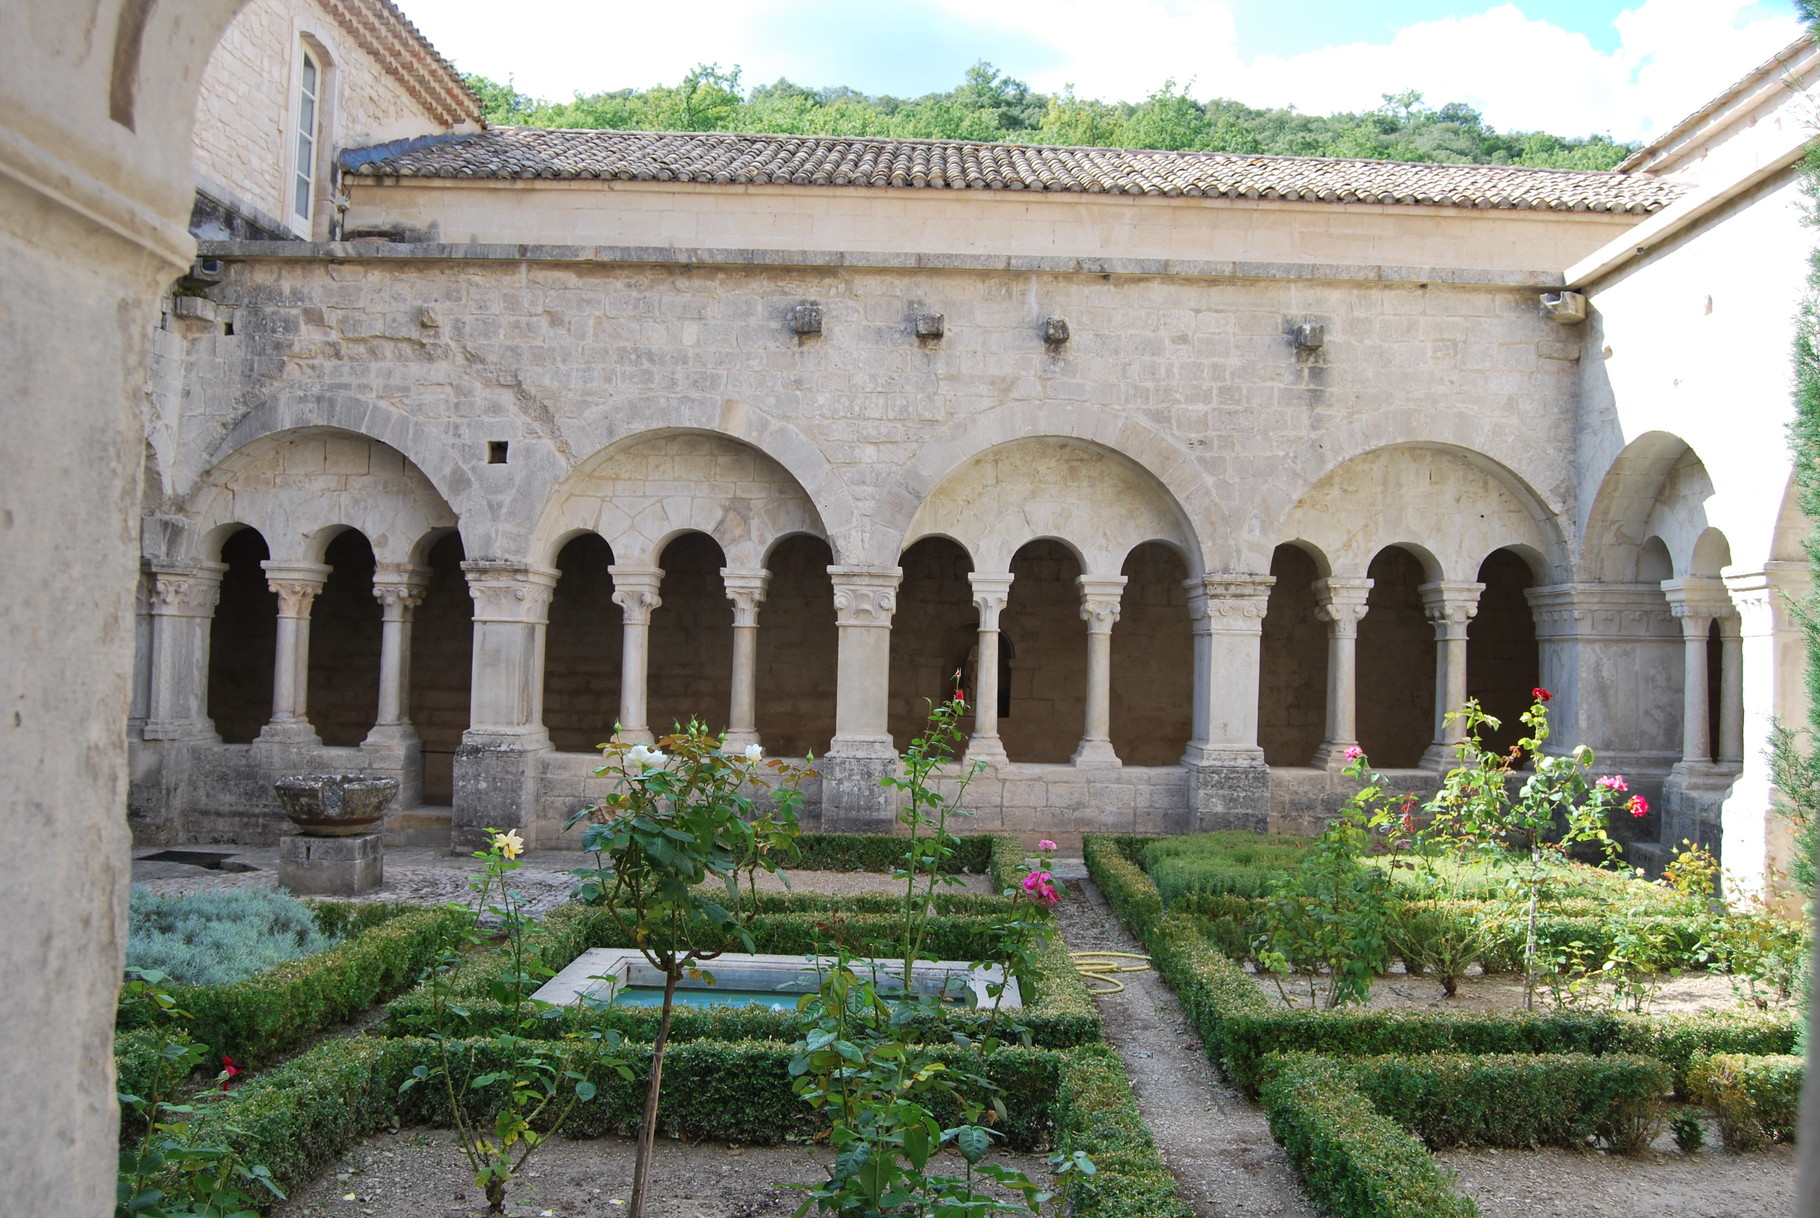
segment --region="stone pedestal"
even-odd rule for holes
[[[323,838],[294,833],[280,839],[278,884],[297,896],[358,896],[379,888],[383,882],[383,861],[381,835],[375,834]]]

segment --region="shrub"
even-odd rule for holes
[[[1271,1128],[1326,1213],[1337,1218],[1466,1218],[1479,1212],[1470,1200],[1456,1195],[1447,1177],[1417,1139],[1394,1120],[1376,1110],[1356,1086],[1356,1071],[1351,1065],[1327,1059],[1302,1057],[1279,1061],[1261,1096]]]
[[[1153,840],[1142,848],[1141,865],[1155,883],[1164,902],[1171,909],[1179,908],[1185,900],[1210,896],[1264,897],[1271,880],[1296,867],[1315,838],[1259,834],[1241,830],[1229,830]]]
[[[1096,1174],[1081,1177],[1074,1186],[1074,1213],[1085,1218],[1187,1218],[1193,1213],[1177,1197],[1175,1184],[1139,1114],[1122,1064],[1110,1047],[1095,1044],[1062,1053],[1061,1082],[1054,1107],[1057,1141],[1064,1153],[1084,1152],[1095,1162]]]
[[[1770,1142],[1792,1140],[1797,1126],[1805,1060],[1791,1055],[1758,1056],[1743,1054],[1719,1054],[1699,1059],[1691,1069],[1688,1086],[1693,1099],[1715,1110],[1725,1148],[1734,1151],[1754,1150]]]
[[[241,982],[219,986],[181,987],[172,991],[179,1005],[194,1015],[190,1032],[216,1055],[231,1054],[243,1065],[255,1066],[274,1059],[329,1026],[352,1019],[380,1001],[416,981],[437,952],[460,941],[464,919],[459,910],[391,906],[389,918],[314,956],[288,962]],[[124,1011],[117,1024],[123,1031],[142,1025],[144,1018]]]
[[[135,885],[130,893],[126,966],[163,972],[177,986],[219,986],[241,981],[277,964],[319,952],[330,946],[331,938],[322,932],[308,905],[282,891],[253,888],[207,890],[188,895],[160,895]]]

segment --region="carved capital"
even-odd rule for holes
[[[264,559],[260,565],[266,573],[268,586],[279,598],[278,617],[306,619],[310,616],[313,601],[322,590],[332,568],[324,564],[278,562]]]
[[[187,617],[211,617],[219,598],[220,582],[228,566],[220,563],[199,562],[192,564],[152,564],[150,568],[149,611],[154,616]]]
[[[611,600],[622,608],[623,620],[626,624],[648,626],[654,610],[662,605],[659,590],[664,573],[660,568],[613,564],[608,568],[614,584]]]
[[[408,620],[412,611],[422,603],[426,594],[430,576],[429,569],[403,563],[378,563],[376,568],[372,595],[381,603],[384,620]]]
[[[995,631],[999,629],[1000,615],[1007,604],[1009,593],[1014,577],[1009,573],[985,573],[969,573],[968,579],[972,590],[972,603],[979,613],[979,630],[984,631]]]
[[[549,605],[557,579],[558,572],[505,561],[478,560],[461,563],[475,606],[473,620],[477,623],[541,624],[547,621]]]
[[[1659,584],[1563,584],[1532,587],[1524,593],[1532,608],[1538,639],[1625,642],[1650,639],[1667,639],[1679,636]]]
[[[1434,625],[1438,640],[1466,638],[1469,623],[1475,616],[1485,585],[1474,582],[1438,581],[1417,586],[1427,619]]]
[[[1762,571],[1729,573],[1724,578],[1729,597],[1739,614],[1738,632],[1743,635],[1758,636],[1801,629],[1797,609],[1807,602],[1812,592],[1812,578],[1805,563],[1772,561]]]
[[[1314,581],[1312,587],[1317,600],[1316,616],[1321,620],[1328,622],[1330,635],[1338,638],[1355,637],[1358,624],[1368,611],[1368,597],[1374,581],[1367,579],[1327,578]]]
[[[1272,576],[1241,573],[1221,573],[1184,581],[1192,627],[1198,633],[1256,634],[1260,632],[1267,611],[1270,590],[1276,581]]]
[[[734,627],[739,628],[755,628],[758,623],[759,607],[766,598],[771,573],[765,569],[747,570],[722,568],[720,572],[726,593],[734,608]]]
[[[1673,616],[1680,621],[1684,636],[1691,638],[1704,638],[1714,619],[1731,616],[1736,612],[1723,581],[1715,577],[1696,577],[1662,581],[1661,588]]]
[[[1127,577],[1089,577],[1084,575],[1076,578],[1081,598],[1080,616],[1088,625],[1088,633],[1108,633],[1119,618],[1123,587],[1127,582]]]
[[[902,577],[902,568],[830,566],[828,570],[831,578],[838,625],[845,627],[889,627],[896,605],[895,595]]]

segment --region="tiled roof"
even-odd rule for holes
[[[1125,150],[968,142],[715,133],[631,132],[501,127],[468,137],[370,161],[351,172],[370,177],[661,181],[951,189],[993,189],[1165,196],[1295,199],[1312,201],[1650,213],[1671,203],[1685,188],[1643,176],[1483,165],[1413,164],[1373,160]]]
[[[479,103],[452,65],[443,57],[392,0],[322,0],[326,9],[339,25],[365,51],[380,63],[439,123],[452,127],[468,124],[482,125]]]

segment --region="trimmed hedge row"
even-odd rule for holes
[[[1276,1009],[1258,990],[1254,978],[1202,934],[1194,919],[1164,913],[1156,888],[1114,839],[1088,838],[1083,847],[1088,866],[1102,892],[1145,942],[1157,970],[1175,990],[1209,1054],[1233,1083],[1255,1094],[1264,1079],[1264,1063],[1273,1052],[1302,1051],[1340,1057],[1441,1052],[1488,1054],[1537,1053],[1632,1054],[1660,1060],[1670,1068],[1676,1095],[1686,1095],[1688,1067],[1697,1056],[1719,1053],[1780,1054],[1792,1049],[1798,1025],[1794,1016],[1778,1013],[1734,1012],[1658,1017],[1612,1013],[1534,1012],[1321,1011]]]
[[[1319,1057],[1298,1057],[1281,1060],[1260,1096],[1272,1131],[1325,1213],[1338,1218],[1471,1218],[1479,1212],[1471,1200],[1456,1194],[1448,1177],[1414,1135],[1379,1110],[1355,1087],[1355,1071],[1346,1063]]]
[[[1805,1060],[1797,1055],[1718,1054],[1698,1059],[1689,1072],[1688,1091],[1694,1100],[1715,1110],[1726,1149],[1740,1151],[1756,1149],[1770,1142],[1792,1141],[1796,1133]]]
[[[439,952],[461,942],[469,917],[461,910],[407,906],[368,906],[373,912],[340,910],[326,903],[318,906],[319,916],[359,932],[328,950],[275,967],[246,980],[228,985],[172,988],[178,1006],[194,1016],[183,1028],[187,1035],[249,1068],[275,1059],[327,1027],[353,1019],[377,1003],[414,983]],[[124,1033],[145,1025],[150,1013],[140,1008],[119,1015],[118,1030]],[[130,1058],[138,1041],[123,1037]],[[140,1069],[130,1061],[123,1069]]]
[[[399,1092],[415,1065],[434,1061],[434,1042],[420,1039],[355,1038],[328,1042],[248,1083],[224,1103],[207,1107],[199,1118],[199,1137],[218,1139],[268,1167],[285,1190],[314,1178],[354,1141],[383,1127],[451,1124],[445,1091],[429,1083]],[[1090,1154],[1098,1171],[1077,1185],[1075,1213],[1083,1218],[1189,1218],[1137,1112],[1116,1055],[1101,1044],[1067,1051],[1003,1048],[986,1057],[948,1045],[934,1051],[951,1068],[965,1063],[1002,1089],[1010,1119],[1000,1128],[1011,1150],[1030,1151],[1051,1143]],[[820,1119],[792,1093],[787,1067],[794,1051],[784,1042],[694,1042],[675,1044],[666,1053],[658,1128],[690,1140],[714,1138],[762,1145],[816,1134]],[[627,1045],[609,1052],[588,1044],[568,1062],[600,1088],[594,1101],[574,1107],[562,1131],[581,1138],[636,1130],[649,1066],[648,1047]],[[502,1063],[490,1041],[455,1041],[457,1073],[490,1069]],[[615,1058],[632,1067],[631,1081],[610,1067]],[[937,1113],[950,1124],[957,1114]]]
[[[1056,1049],[1097,1042],[1102,1037],[1099,1012],[1058,935],[1039,953],[1040,974],[1024,994],[1023,1008],[1000,1015],[1001,1024],[1025,1028],[1034,1044]],[[796,1013],[749,1006],[678,1007],[673,1012],[671,1040],[791,1040],[798,1034]],[[570,1009],[538,1023],[533,1035],[553,1037],[584,1029],[614,1029],[631,1041],[648,1042],[654,1038],[661,1014],[659,1008],[614,1006],[601,1010]],[[559,968],[590,946],[630,946],[623,939],[613,943],[612,923],[565,910],[552,913],[540,931],[551,967]],[[470,1014],[466,1024],[474,1036],[507,1029],[511,1009],[486,996],[502,965],[489,955],[462,966],[454,987]],[[421,988],[388,1004],[386,1032],[409,1036],[429,1013],[431,999]],[[943,1023],[924,1017],[907,1024],[906,1032],[947,1040],[954,1026],[982,1030],[990,1018],[989,1012],[949,1011]],[[758,951],[810,955],[798,946],[777,947],[779,936],[757,934]],[[979,959],[988,953],[979,952],[944,958]],[[760,919],[766,930],[775,931],[779,922]]]
[[[800,834],[796,840],[793,856],[786,869],[877,872],[886,874],[902,864],[908,845],[907,837],[899,834],[814,832]],[[1018,838],[1003,834],[956,835],[959,844],[952,862],[954,870],[992,876],[996,891],[1012,885],[1021,877],[1025,852]]]

